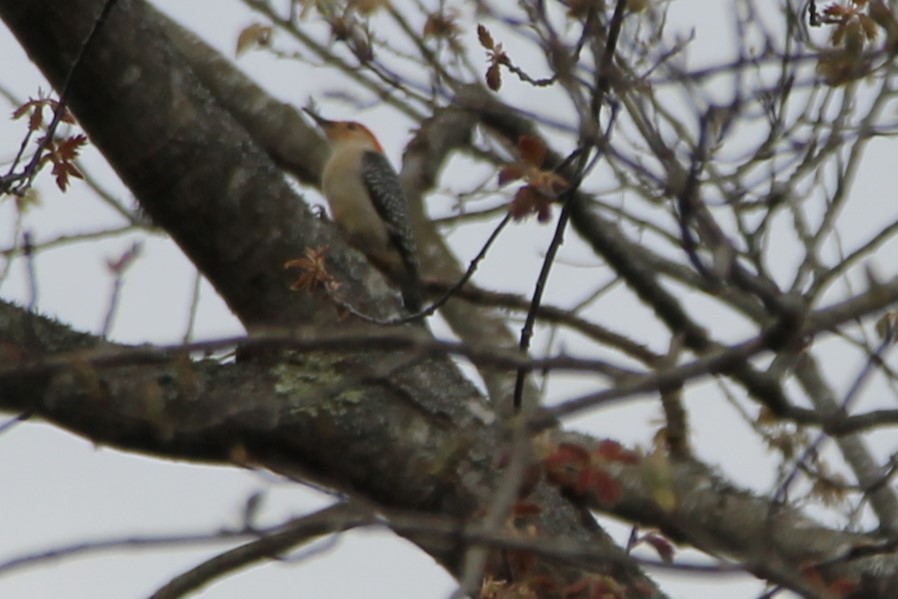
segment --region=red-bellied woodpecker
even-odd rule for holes
[[[397,175],[384,154],[381,146],[369,129],[357,122],[328,120],[307,109],[307,113],[315,120],[325,133],[331,147],[331,154],[321,175],[322,190],[329,204],[334,222],[350,245],[365,254],[369,261],[399,286],[405,308],[410,312],[419,312],[422,306],[418,261],[406,201]]]

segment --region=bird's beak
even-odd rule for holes
[[[304,111],[321,127],[326,130],[335,124],[335,122],[322,117],[312,110],[308,108],[303,108]]]

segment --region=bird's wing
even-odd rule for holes
[[[415,243],[411,228],[408,206],[397,175],[384,154],[368,150],[362,156],[362,177],[376,211],[386,225],[391,243],[397,250],[405,267],[409,285],[419,290],[420,278]]]

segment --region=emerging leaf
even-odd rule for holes
[[[501,168],[498,177],[498,184],[502,186],[511,181],[523,178],[525,175],[525,171],[520,165],[507,165]]]
[[[494,42],[492,38],[490,33],[486,27],[481,24],[480,23],[477,28],[478,39],[482,47],[488,50],[494,50]]]
[[[65,192],[69,184],[69,177],[73,177],[83,179],[83,176],[76,166],[67,162],[55,162],[51,173],[55,176],[57,185],[61,191]]]
[[[587,495],[594,498],[600,502],[607,505],[611,505],[617,502],[620,498],[620,487],[610,474],[602,468],[597,466],[590,466],[581,469],[573,490],[582,495]]]
[[[351,1],[347,4],[363,15],[368,15],[388,5],[389,0],[349,0]]]
[[[497,91],[501,88],[501,74],[499,64],[492,64],[488,69],[485,76],[486,83],[490,90]]]
[[[535,168],[540,168],[544,161],[546,150],[545,144],[538,137],[530,135],[522,135],[518,141],[518,148],[521,159],[526,164]]]
[[[876,322],[875,329],[881,340],[885,340],[888,339],[894,342],[896,338],[896,333],[898,333],[898,311],[893,310],[886,313]]]
[[[519,189],[509,207],[509,211],[513,218],[519,221],[531,214],[536,214],[539,222],[544,223],[548,221],[551,217],[551,210],[552,198],[543,194],[535,187],[531,185],[525,185]]]
[[[622,445],[615,441],[606,439],[599,442],[595,451],[595,455],[605,460],[613,462],[618,462],[630,465],[634,465],[640,462],[640,455],[633,451],[627,449]]]
[[[78,155],[81,149],[87,142],[87,137],[82,134],[78,134],[56,142],[56,153],[60,161],[70,161],[75,159]]]

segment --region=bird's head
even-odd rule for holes
[[[383,153],[383,149],[371,131],[363,125],[355,121],[337,121],[326,119],[309,109],[302,109],[312,117],[315,122],[321,127],[332,147],[347,145],[357,146]]]

